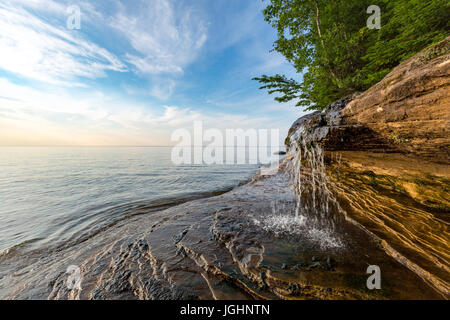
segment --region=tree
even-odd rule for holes
[[[295,68],[298,73],[303,75],[301,82],[278,74],[274,76],[265,75],[253,79],[262,83],[261,89],[268,89],[269,94],[280,93],[274,100],[281,102],[297,100],[297,106],[302,106],[308,109],[322,109],[328,104],[340,98],[358,91],[365,90],[378,81],[402,61],[432,43],[443,39],[449,32],[449,5],[446,0],[378,0],[382,15],[382,27],[380,31],[367,29],[366,22],[368,17],[367,10],[374,0],[334,0],[271,0],[263,12],[266,21],[276,29],[278,37],[273,46],[273,50],[280,52]],[[416,21],[418,16],[421,21]]]

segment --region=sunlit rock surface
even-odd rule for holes
[[[450,203],[449,199],[450,181],[449,169],[447,165],[438,164],[404,155],[387,155],[356,152],[344,152],[340,155],[340,164],[332,163],[329,167],[329,175],[334,184],[338,200],[347,218],[363,228],[379,239],[381,245],[387,253],[412,270],[434,287],[448,297],[450,290],[450,228]]]
[[[334,230],[308,228],[308,216],[296,216],[296,196],[290,187],[285,174],[282,172],[276,176],[261,178],[220,196],[193,201],[160,211],[145,213],[126,220],[76,245],[45,252],[30,251],[18,261],[13,254],[0,257],[0,293],[2,298],[15,299],[37,298],[42,299],[289,299],[364,299],[427,298],[438,299],[443,297],[428,285],[416,274],[388,255],[375,239],[351,223],[341,220]],[[367,290],[367,266],[379,265],[382,271],[382,290]],[[80,266],[82,275],[81,290],[68,290],[66,269],[70,265]],[[12,268],[16,269],[14,273],[5,273]]]
[[[357,94],[332,104],[324,111],[305,116],[294,123],[286,143],[294,154],[301,154],[308,150],[320,149],[325,150],[326,173],[329,183],[344,216],[379,241],[381,247],[391,256],[418,275],[434,288],[448,298],[450,290],[450,245],[449,222],[450,204],[449,199],[450,179],[449,160],[450,134],[449,130],[450,118],[450,37],[402,63],[382,81],[363,94]]]
[[[450,137],[449,133],[450,119],[450,36],[445,40],[438,43],[399,65],[380,82],[367,91],[350,102],[342,111],[343,121],[347,123],[358,123],[370,129],[386,142],[395,146],[396,150],[448,164],[450,157]]]
[[[447,39],[427,49],[399,65],[380,82],[365,92],[341,100],[331,105],[323,112],[316,112],[299,119],[292,126],[287,142],[288,148],[291,138],[294,134],[303,136],[307,143],[318,142],[328,151],[339,151],[348,150],[381,152],[385,153],[396,152],[405,153],[445,164],[450,162],[450,137],[449,133],[450,121],[450,36]]]

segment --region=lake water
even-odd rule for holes
[[[69,245],[90,236],[130,216],[142,214],[150,208],[160,208],[229,189],[252,177],[257,169],[257,165],[174,165],[171,160],[171,147],[1,147],[0,152],[0,256],[10,253],[12,248],[17,249],[23,246],[50,247]]]

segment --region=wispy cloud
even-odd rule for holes
[[[128,103],[113,94],[106,95],[101,92],[91,92],[87,95],[74,97],[64,89],[41,91],[13,83],[6,79],[0,77],[0,144],[40,145],[44,144],[87,145],[115,145],[119,144],[128,145],[169,145],[175,143],[170,140],[171,132],[180,127],[191,128],[194,121],[203,121],[207,127],[220,129],[235,128],[244,128],[273,127],[273,121],[270,117],[228,114],[220,110],[206,112],[190,108],[171,105],[162,107]]]
[[[80,77],[93,79],[106,76],[108,70],[120,72],[126,71],[127,67],[114,54],[94,43],[87,40],[78,32],[66,29],[65,21],[63,18],[60,25],[54,25],[36,15],[29,12],[26,7],[39,8],[43,3],[47,5],[46,10],[58,14],[65,13],[64,7],[52,1],[39,1],[35,0],[30,2],[18,1],[7,1],[0,4],[0,68],[28,78],[54,84],[76,86],[81,84]]]
[[[105,1],[83,0],[0,0],[0,144],[40,145],[44,144],[87,145],[170,145],[171,130],[181,127],[190,128],[193,121],[202,120],[208,128],[266,128],[287,126],[293,121],[294,113],[281,108],[263,93],[257,90],[257,84],[249,79],[264,72],[278,72],[284,61],[278,57],[268,54],[273,38],[261,14],[262,5],[259,1],[215,0],[180,1],[176,0],[111,0]],[[73,3],[81,7],[81,30],[66,29],[67,9]]]
[[[164,0],[156,0],[142,1],[138,0],[132,8],[123,5],[110,24],[128,38],[136,53],[126,54],[127,61],[136,67],[138,71],[144,74],[177,74],[182,73],[185,67],[194,60],[207,39],[207,32],[206,23],[192,8],[174,1]]]

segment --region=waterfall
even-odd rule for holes
[[[331,191],[333,186],[327,177],[325,163],[325,154],[323,149],[320,145],[307,142],[297,136],[293,139],[289,149],[291,160],[287,161],[285,170],[278,176],[272,177],[269,183],[273,186],[277,183],[277,178],[284,182],[285,188],[293,189],[293,196],[288,201],[282,196],[283,192],[271,204],[271,214],[253,215],[253,223],[264,230],[278,237],[295,237],[301,244],[306,241],[319,247],[323,250],[342,248],[346,245],[338,235],[337,226],[343,224],[338,224],[336,220],[343,217],[340,213],[340,208]]]
[[[287,164],[286,172],[293,187],[297,199],[295,213],[296,219],[301,216],[306,217],[310,227],[322,229],[330,231],[335,231],[337,225],[336,221],[339,217],[340,207],[332,193],[332,185],[327,176],[325,164],[325,156],[323,148],[317,143],[306,141],[303,137],[301,129],[296,136],[291,140],[291,144],[289,149],[292,160]]]

